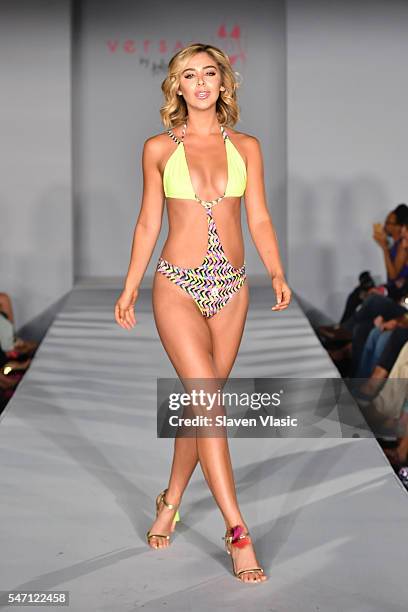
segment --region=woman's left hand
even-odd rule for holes
[[[282,310],[286,309],[291,301],[291,297],[292,293],[283,276],[274,276],[272,279],[272,286],[275,293],[277,303],[270,309],[275,311]]]

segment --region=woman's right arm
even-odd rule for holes
[[[392,260],[388,248],[384,248],[384,257],[387,274],[389,280],[396,280],[405,264],[407,259],[406,250],[401,242],[398,246],[397,252],[395,256],[394,260]]]
[[[407,262],[407,257],[406,250],[401,242],[399,243],[395,257],[392,259],[388,245],[386,235],[383,230],[380,234],[375,232],[373,236],[375,240],[380,246],[383,252],[384,262],[386,269],[387,280],[390,281],[397,279],[401,270]]]
[[[164,194],[161,175],[159,167],[159,162],[161,151],[161,144],[155,136],[146,140],[144,145],[142,158],[143,178],[143,191],[141,207],[136,223],[133,238],[130,261],[125,282],[125,289],[132,291],[139,288],[156,244],[161,228],[164,205]]]
[[[115,319],[120,326],[126,329],[131,329],[136,323],[134,308],[135,303],[138,297],[139,288],[156,244],[160,232],[164,205],[164,193],[159,163],[161,152],[161,144],[157,137],[152,137],[145,141],[142,158],[143,178],[143,191],[141,207],[136,223],[133,238],[130,261],[123,290],[115,305]]]

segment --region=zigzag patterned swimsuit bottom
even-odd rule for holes
[[[246,280],[245,261],[242,267],[238,268],[233,267],[226,256],[219,238],[211,207],[205,206],[207,214],[208,226],[208,242],[207,251],[202,264],[194,268],[185,268],[177,266],[160,257],[156,269],[189,294],[194,300],[203,316],[209,319],[225,306],[236,292],[242,287]]]

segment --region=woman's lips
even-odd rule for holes
[[[204,92],[196,92],[195,95],[198,99],[207,99],[210,94],[209,90]]]

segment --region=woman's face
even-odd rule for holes
[[[219,96],[221,83],[221,72],[216,62],[210,55],[205,52],[201,52],[188,59],[181,71],[178,91],[181,91],[187,105],[199,109],[206,109],[215,104]]]
[[[401,230],[401,226],[397,223],[397,219],[395,213],[389,213],[386,218],[385,222],[384,227],[385,232],[394,239],[398,239],[400,235]]]

